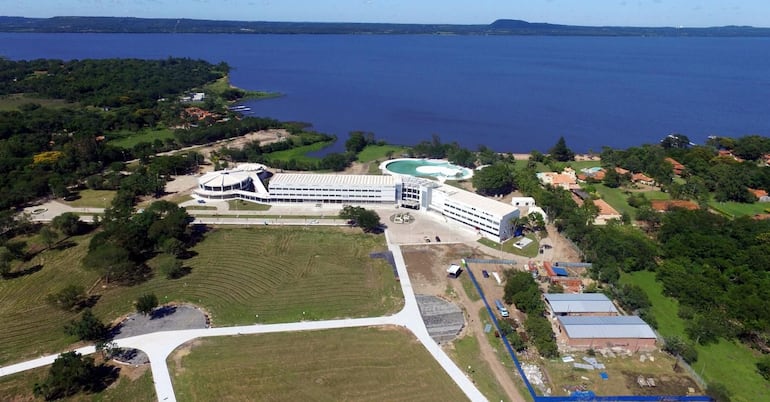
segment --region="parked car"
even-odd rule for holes
[[[439,236],[435,236],[435,241],[437,242],[441,242],[441,240]]]

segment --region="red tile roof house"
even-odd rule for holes
[[[632,176],[632,182],[651,186],[655,185],[655,180],[641,173],[634,173]]]
[[[699,208],[698,204],[694,202],[687,200],[651,200],[651,208],[656,211],[661,212],[666,212],[674,208],[681,208],[689,210],[695,210]]]
[[[768,196],[768,192],[764,190],[760,189],[753,189],[749,188],[748,191],[752,193],[758,200],[760,202],[770,202],[770,196]]]
[[[685,168],[686,167],[679,162],[672,158],[668,157],[664,159],[664,160],[670,164],[671,164],[673,169],[673,173],[677,176],[681,176]]]
[[[593,200],[594,205],[596,205],[599,210],[598,214],[594,221],[594,225],[605,225],[609,222],[607,221],[615,219],[618,220],[622,218],[622,215],[611,206],[605,201],[601,199],[596,199],[598,200]]]

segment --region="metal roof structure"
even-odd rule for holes
[[[232,186],[243,182],[250,178],[254,178],[251,171],[233,170],[221,170],[206,173],[197,180],[199,184],[212,187],[219,187]]]
[[[561,316],[557,318],[561,326],[570,338],[575,339],[608,338],[623,338],[652,339],[657,338],[651,327],[647,324],[638,316]]]
[[[297,174],[277,173],[270,180],[270,186],[279,186],[283,187],[291,185],[315,187],[335,186],[354,187],[395,186],[397,180],[393,176],[387,175],[350,175],[328,174]]]
[[[443,192],[447,195],[447,199],[464,204],[469,207],[476,208],[480,210],[499,217],[502,217],[515,211],[518,212],[518,208],[509,204],[497,201],[469,191],[447,185],[442,185],[435,190]]]
[[[604,294],[598,293],[584,293],[582,294],[545,294],[544,296],[546,301],[550,306],[554,314],[579,313],[619,313],[614,304]]]

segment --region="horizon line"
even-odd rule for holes
[[[747,25],[738,25],[734,24],[702,26],[692,26],[680,25],[676,26],[664,25],[651,26],[629,25],[583,25],[567,24],[548,22],[534,22],[526,20],[511,18],[500,18],[487,23],[475,23],[435,22],[429,23],[421,22],[378,22],[356,21],[320,21],[298,20],[293,21],[283,20],[248,20],[226,19],[213,19],[182,17],[147,17],[125,16],[112,16],[104,15],[98,16],[76,15],[60,15],[48,17],[35,17],[8,15],[0,15],[0,18],[16,18],[35,19],[76,18],[122,18],[152,20],[176,20],[205,21],[230,22],[251,23],[271,23],[324,24],[356,24],[379,25],[416,25],[420,26],[431,25],[470,26],[488,26],[499,21],[517,21],[535,25],[548,25],[568,27],[601,28],[631,28],[654,29],[703,29],[726,28],[730,27],[735,28],[747,28],[770,29],[770,27]]]

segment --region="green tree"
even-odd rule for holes
[[[136,311],[144,315],[149,315],[158,305],[158,299],[156,295],[152,293],[144,294],[139,297],[136,302]]]
[[[35,383],[33,390],[36,397],[41,397],[47,400],[54,400],[70,396],[82,391],[92,390],[97,376],[97,368],[92,357],[85,357],[75,351],[71,352],[62,353],[53,363],[49,370],[48,375],[44,382],[40,383]]]
[[[9,251],[4,248],[0,248],[0,276],[5,277],[9,275],[11,271],[11,262],[13,258]]]
[[[136,263],[130,257],[128,251],[112,244],[102,244],[97,246],[87,254],[83,261],[84,264],[87,268],[96,270],[103,275],[107,282],[111,280],[130,282],[135,279],[140,272]],[[92,239],[92,245],[96,238]]]
[[[368,145],[374,143],[374,134],[360,131],[356,131],[349,133],[349,137],[345,144],[345,150],[353,154],[356,154],[360,152]]]
[[[67,286],[58,292],[57,293],[49,294],[47,298],[50,303],[65,310],[71,310],[82,306],[86,299],[85,289],[81,286],[72,284]]]
[[[606,169],[605,176],[603,182],[607,187],[613,188],[617,188],[621,186],[623,179],[621,175],[613,168],[608,168],[610,169]]]
[[[690,139],[686,135],[680,134],[670,134],[660,141],[661,146],[665,149],[679,148],[680,149],[688,148],[690,145]]]
[[[174,258],[169,258],[161,263],[159,268],[164,275],[167,279],[175,279],[180,277],[184,275],[184,270],[183,265],[181,260]]]
[[[512,331],[505,337],[508,339],[509,343],[514,350],[518,352],[523,352],[526,348],[526,344],[520,334],[516,331]]]
[[[766,355],[759,359],[756,365],[758,371],[766,380],[770,381],[770,356]]]
[[[723,384],[711,381],[708,385],[706,390],[706,394],[712,398],[713,398],[715,402],[731,402],[731,394],[727,388]]]
[[[574,160],[575,155],[573,151],[567,147],[566,142],[562,135],[557,142],[549,151],[550,157],[557,161],[561,162],[565,162]]]
[[[93,314],[89,308],[83,310],[80,320],[69,322],[71,323],[65,326],[65,332],[70,335],[77,336],[80,340],[89,341],[104,341],[108,336],[108,329],[106,325]]]
[[[664,350],[672,355],[681,357],[687,363],[691,364],[697,361],[698,357],[698,353],[694,346],[688,343],[680,337],[676,336],[664,338]]]
[[[366,209],[360,213],[357,219],[358,226],[362,228],[366,232],[373,232],[379,230],[381,226],[380,218],[376,211],[372,210],[366,210]]]
[[[53,227],[61,232],[67,236],[72,236],[78,234],[80,230],[80,224],[81,224],[79,216],[71,212],[66,212],[53,218],[52,223]]]
[[[59,237],[59,234],[51,228],[47,226],[43,226],[40,230],[38,234],[41,240],[45,245],[49,249],[55,244]]]
[[[504,163],[497,163],[475,172],[472,181],[474,187],[478,193],[485,195],[498,195],[510,193],[514,188],[514,184],[513,177]]]

